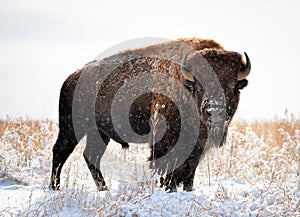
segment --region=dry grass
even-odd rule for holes
[[[5,120],[0,120],[0,141],[11,144],[15,149],[21,151],[25,149],[30,145],[33,149],[35,151],[44,149],[47,141],[51,141],[52,139],[56,137],[56,124],[53,123],[53,121],[45,120],[46,121],[30,120],[26,120],[21,118],[17,119],[12,119],[8,118]]]
[[[222,148],[210,151],[213,152],[205,156],[204,160],[201,161],[198,171],[200,183],[207,182],[214,180],[230,179],[232,178],[245,181],[253,186],[257,183],[262,183],[267,188],[282,188],[282,191],[288,191],[288,185],[297,183],[300,173],[300,121],[293,118],[269,121],[253,122],[237,121],[231,124],[227,138],[227,142]]]
[[[282,132],[286,132],[290,135],[295,136],[295,132],[296,130],[300,130],[300,120],[293,119],[291,120],[287,120],[281,119],[283,120],[265,121],[257,122],[259,121],[248,123],[244,121],[240,122],[235,122],[232,124],[236,126],[238,132],[245,135],[247,134],[247,130],[251,129],[257,136],[270,144],[270,146],[276,147],[280,147],[281,148],[284,143],[285,141],[286,143],[286,138],[282,133]]]
[[[196,198],[192,205],[195,212],[212,211],[231,200],[242,197],[241,203],[245,204],[247,210],[252,210],[252,205],[264,208],[269,207],[281,214],[298,212],[300,202],[298,198],[300,186],[299,180],[300,162],[300,153],[297,148],[300,143],[300,121],[291,116],[286,119],[261,122],[255,122],[235,121],[230,127],[226,144],[222,148],[214,150],[201,161],[196,174],[196,186],[204,186],[211,182],[220,182],[215,192],[206,196],[213,199],[208,203],[198,202]],[[21,177],[18,183],[28,183],[22,179],[28,179],[30,183],[47,185],[49,181],[49,176],[51,161],[51,149],[57,135],[57,124],[47,120],[43,121],[36,121],[20,119],[8,119],[0,121],[0,171],[6,170],[5,174],[13,179]],[[84,207],[84,213],[91,216],[104,212],[116,213],[122,206],[117,204],[123,204],[129,203],[136,208],[144,206],[143,201],[150,197],[152,193],[144,189],[142,193],[134,188],[130,191],[130,186],[124,186],[117,195],[113,196],[108,192],[104,198],[98,194],[92,197],[89,192],[90,186],[94,186],[89,173],[82,158],[82,146],[79,146],[66,164],[62,173],[63,191],[44,199],[53,205],[47,209],[41,208],[41,212],[59,210],[64,206],[70,206],[74,203],[78,203],[80,207]],[[240,180],[254,187],[258,192],[257,198],[252,198],[253,193],[245,191],[235,195],[222,180]],[[34,174],[34,168],[38,168],[39,173],[44,170],[44,174]],[[264,200],[268,205],[262,205]],[[248,202],[253,200],[253,204]]]
[[[35,151],[44,149],[45,139],[50,141],[56,138],[57,132],[57,125],[53,121],[47,120],[42,121],[21,119],[23,118],[15,119],[8,118],[5,120],[0,120],[0,141],[12,144],[15,149],[21,151],[26,146],[30,143]],[[273,147],[277,147],[281,148],[286,141],[286,136],[281,133],[284,132],[292,136],[294,140],[296,130],[300,130],[300,121],[293,118],[290,120],[284,120],[286,119],[279,120],[255,122],[238,121],[234,122],[231,126],[235,127],[236,131],[241,134],[246,135],[248,130],[250,130],[258,136],[256,137],[263,139],[264,142],[269,143]]]
[[[265,159],[270,159],[275,154],[277,150],[282,150],[283,148],[287,148],[289,160],[294,160],[297,158],[296,147],[300,139],[296,134],[300,129],[300,120],[295,119],[292,115],[285,119],[269,121],[254,122],[236,121],[231,124],[227,140],[227,144],[218,152],[223,153],[230,150],[230,156],[236,160],[244,156],[236,156],[239,149],[247,151],[249,148],[249,144],[251,149],[255,148],[259,148],[260,151],[266,151]],[[51,121],[47,120],[42,121],[21,119],[12,119],[8,117],[6,120],[0,120],[0,143],[7,144],[17,152],[19,156],[23,156],[23,158],[26,162],[32,159],[32,158],[37,152],[45,150],[46,152],[52,152],[44,149],[50,149],[58,133],[57,124]],[[224,172],[219,167],[220,173]],[[260,146],[267,146],[265,147],[258,147]]]
[[[36,178],[32,173],[33,169],[39,168],[47,173],[49,172],[49,166],[47,162],[51,157],[51,146],[57,134],[57,125],[51,121],[47,120],[42,121],[21,119],[23,118],[15,119],[8,118],[5,120],[0,120],[0,151],[1,149],[0,158],[1,156],[0,165],[0,170],[5,171],[6,176],[14,177],[18,177],[19,175],[24,178],[17,181],[27,184],[34,182]],[[27,171],[26,176],[24,176],[24,171]]]
[[[9,121],[7,120],[0,120],[0,137],[1,139],[4,133],[6,128],[7,128]]]

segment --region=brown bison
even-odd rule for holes
[[[238,53],[224,50],[222,46],[213,40],[190,38],[167,42],[133,50],[128,50],[100,60],[92,61],[68,77],[61,89],[59,105],[59,133],[58,138],[53,148],[53,160],[50,189],[58,189],[60,185],[60,173],[65,162],[80,140],[86,135],[87,141],[84,157],[99,191],[107,188],[100,169],[100,161],[111,138],[121,144],[123,148],[128,148],[130,143],[148,142],[151,148],[150,167],[158,172],[161,176],[161,187],[165,186],[167,190],[174,191],[181,183],[186,191],[192,191],[195,171],[201,157],[208,147],[222,145],[225,140],[228,126],[237,108],[240,95],[240,90],[249,84],[246,78],[251,69],[250,60],[245,52],[246,63],[242,60],[242,56]]]

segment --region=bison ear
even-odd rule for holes
[[[243,80],[238,81],[237,86],[238,89],[242,89],[248,85],[248,80],[247,79],[243,79]]]

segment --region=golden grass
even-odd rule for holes
[[[248,156],[243,156],[242,152],[249,153],[257,151],[258,153],[265,152],[264,160],[272,161],[272,157],[277,154],[278,150],[284,151],[283,159],[290,163],[297,161],[300,156],[298,156],[296,148],[300,142],[300,138],[296,138],[296,131],[300,129],[300,120],[292,118],[287,118],[287,119],[268,121],[255,122],[237,121],[233,122],[230,127],[227,139],[227,144],[222,147],[219,151],[224,158],[223,161],[220,161],[220,166],[223,162],[225,164],[219,167],[217,173],[227,172],[231,165],[231,162],[228,169],[224,168],[228,159],[232,159],[232,161],[239,161],[247,164]],[[41,121],[21,119],[12,119],[8,118],[5,120],[0,120],[0,143],[9,144],[8,147],[13,148],[18,155],[23,157],[19,160],[21,165],[21,160],[29,161],[35,157],[31,156],[38,156],[37,152],[44,149],[46,153],[50,153],[58,132],[57,124],[48,120],[41,120]],[[261,168],[258,161],[256,167]],[[3,150],[4,155],[8,151]]]
[[[33,160],[41,157],[43,150],[46,150],[45,153],[51,153],[51,148],[53,141],[57,135],[56,124],[51,121],[47,120],[42,121],[21,119],[23,118],[13,119],[8,118],[5,120],[0,120],[0,138],[1,152],[0,157],[5,160],[0,162],[0,170],[4,168],[5,170],[14,172],[18,171],[20,172],[22,167],[30,167]]]
[[[41,146],[45,137],[50,140],[56,137],[57,133],[52,130],[53,126],[58,126],[53,121],[47,120],[37,121],[39,120],[28,120],[20,118],[18,119],[12,119],[8,118],[5,120],[0,120],[0,141],[5,139],[2,137],[5,136],[6,142],[10,143],[16,146],[22,144],[27,145],[31,137],[33,137],[31,141],[34,149],[44,149]],[[242,134],[246,135],[248,130],[250,129],[259,137],[265,140],[272,141],[271,145],[274,146],[281,147],[284,142],[285,142],[286,138],[281,132],[285,132],[294,137],[296,130],[300,130],[300,120],[293,119],[289,121],[284,120],[264,121],[247,122],[245,121],[236,121],[230,125],[236,127],[238,132]],[[8,135],[11,135],[14,134],[14,137]]]
[[[22,150],[29,142],[34,150],[43,149],[45,148],[45,140],[50,141],[54,139],[57,135],[57,124],[52,121],[48,120],[28,120],[20,118],[18,119],[12,119],[8,118],[5,120],[0,120],[0,142],[10,143],[14,148]],[[237,132],[246,135],[249,130],[255,133],[257,137],[261,138],[271,146],[281,148],[286,140],[286,136],[281,133],[283,132],[287,133],[293,137],[296,130],[300,130],[300,120],[292,119],[288,121],[283,119],[284,120],[262,121],[249,122],[243,121],[235,121],[230,125],[235,127]]]
[[[205,156],[206,160],[200,161],[200,165],[198,168],[200,176],[199,175],[200,182],[210,181],[210,177],[221,178],[233,178],[244,180],[250,183],[263,182],[270,186],[278,188],[278,183],[285,184],[290,182],[300,175],[300,152],[299,148],[300,140],[300,120],[291,118],[281,120],[277,119],[270,121],[253,122],[239,121],[235,121],[230,126],[226,144],[216,151],[209,155]]]
[[[7,127],[8,123],[8,121],[0,120],[0,138],[3,136],[4,132]]]
[[[30,145],[35,151],[40,149],[40,150],[45,148],[45,144],[46,140],[49,141],[56,137],[57,132],[53,129],[56,125],[53,121],[47,120],[40,121],[36,120],[27,120],[22,118],[14,119],[7,118],[6,120],[0,120],[0,142],[8,143],[12,145],[16,149],[23,150],[26,146]]]
[[[203,201],[204,205],[195,200],[194,209],[199,212],[217,209],[220,205],[219,201],[225,202],[228,198],[235,199],[222,181],[230,179],[241,180],[254,187],[260,196],[252,201],[267,201],[271,207],[279,207],[278,215],[288,213],[299,212],[300,200],[296,200],[299,191],[297,186],[300,186],[297,178],[300,174],[300,156],[297,152],[297,147],[300,143],[300,136],[296,132],[300,130],[300,120],[288,118],[287,119],[256,122],[236,121],[231,124],[228,135],[227,143],[215,152],[207,156],[200,163],[196,177],[200,186],[220,180],[219,187],[215,193],[215,199],[211,201],[209,205]],[[49,173],[52,155],[51,149],[58,133],[57,124],[48,120],[37,121],[22,119],[8,119],[0,121],[0,145],[7,144],[1,147],[0,162],[0,171],[5,170],[7,175],[12,174],[18,177],[26,178],[35,184],[39,183],[48,184]],[[129,186],[124,186],[124,192],[120,190],[119,197],[112,198],[105,195],[104,199],[97,194],[94,198],[95,204],[86,201],[94,201],[89,198],[88,186],[93,185],[89,172],[82,157],[82,151],[72,155],[66,165],[62,174],[67,174],[64,181],[63,189],[68,189],[52,196],[45,196],[45,201],[48,205],[40,205],[35,212],[44,210],[37,210],[41,207],[47,207],[47,211],[60,210],[63,205],[62,201],[67,203],[70,199],[79,203],[81,207],[86,207],[84,213],[90,216],[98,215],[102,212],[120,209],[122,208],[115,204],[137,203],[139,197],[141,198],[139,204],[143,204],[143,200],[153,193],[141,194],[139,190],[130,190]],[[250,206],[249,202],[253,194],[245,189],[243,201],[238,201],[246,206]],[[38,176],[28,169],[34,167],[45,172]],[[123,201],[122,197],[128,198]],[[240,198],[240,193],[236,196]]]
[[[250,152],[256,149],[260,150],[258,152],[264,151],[266,154],[263,159],[271,161],[272,156],[275,155],[278,150],[284,150],[285,154],[282,158],[287,160],[288,162],[300,158],[297,153],[296,147],[300,142],[300,138],[297,138],[296,131],[300,129],[300,120],[290,118],[289,120],[279,120],[255,122],[237,121],[233,122],[230,127],[227,142],[219,152],[222,153],[228,151],[230,148],[230,154],[225,155],[230,158],[234,158],[235,161],[241,159],[241,162],[248,158],[245,156],[239,156],[241,149],[246,152]],[[41,150],[51,153],[50,151],[58,133],[57,124],[48,120],[28,120],[20,118],[18,119],[12,119],[8,118],[5,120],[0,120],[0,143],[7,144],[17,152],[20,156],[24,156],[24,158],[20,159],[31,160],[36,153]],[[219,172],[226,172],[222,165]]]
[[[287,133],[292,136],[294,136],[296,130],[300,130],[300,120],[293,119],[289,121],[285,120],[262,121],[248,122],[243,121],[239,121],[232,123],[237,127],[237,131],[245,135],[247,134],[247,129],[251,129],[257,136],[257,137],[261,138],[271,146],[281,148],[284,143],[285,141],[286,143],[286,137],[281,133],[283,132]]]

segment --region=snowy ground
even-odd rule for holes
[[[298,175],[297,147],[300,142],[300,130],[295,130],[293,134],[281,130],[277,133],[283,137],[281,146],[275,146],[271,144],[274,138],[259,138],[249,126],[244,134],[239,131],[236,126],[231,126],[226,145],[219,149],[213,150],[204,157],[197,170],[195,181],[195,190],[191,192],[166,193],[155,185],[156,177],[151,176],[151,172],[147,170],[147,164],[139,164],[145,159],[149,151],[144,145],[132,145],[128,151],[122,151],[119,145],[112,142],[103,159],[103,169],[106,180],[110,187],[110,191],[98,192],[88,171],[82,156],[84,140],[78,147],[68,160],[62,172],[62,186],[60,191],[55,192],[48,189],[49,176],[51,163],[51,148],[55,140],[56,127],[41,123],[39,135],[30,134],[29,139],[25,140],[18,130],[7,129],[0,141],[0,216],[129,216],[137,217],[142,216],[300,216],[300,179]],[[38,148],[34,145],[34,141],[48,134],[52,134],[41,141]],[[122,183],[115,180],[122,179]]]

